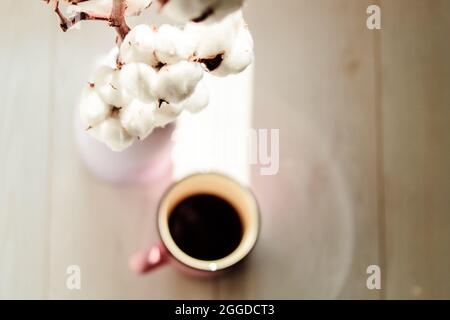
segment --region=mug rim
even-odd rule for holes
[[[218,172],[210,171],[212,172],[201,172],[188,175],[179,180],[174,182],[168,187],[160,198],[157,207],[156,215],[158,235],[169,256],[182,265],[190,269],[207,273],[215,273],[221,271],[227,270],[235,266],[247,258],[254,249],[259,239],[261,228],[261,215],[260,206],[254,193],[250,187],[245,185],[228,175]],[[238,185],[243,190],[247,192],[255,206],[255,215],[257,223],[255,238],[251,246],[244,255],[232,263],[221,268],[218,268],[216,263],[221,261],[226,258],[231,256],[242,246],[242,242],[238,245],[234,251],[222,258],[215,260],[203,260],[192,257],[179,248],[169,231],[168,234],[174,245],[185,257],[191,260],[206,264],[208,264],[208,267],[200,268],[187,263],[183,261],[172,252],[170,246],[166,244],[164,237],[162,236],[160,223],[161,207],[164,201],[176,186],[187,180],[194,178],[199,176],[215,176],[223,178]],[[211,267],[212,264],[215,267]],[[168,226],[168,221],[166,223]]]

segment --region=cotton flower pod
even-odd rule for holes
[[[87,131],[95,138],[101,142],[105,143],[110,149],[116,152],[122,151],[131,146],[136,139],[128,133],[122,126],[120,120],[114,117],[110,117],[100,123],[96,126]]]
[[[135,99],[131,104],[121,109],[119,114],[121,123],[122,125],[129,134],[140,139],[144,139],[153,131],[154,127],[154,119],[155,103],[147,104],[139,100]]]
[[[100,15],[107,15],[111,13],[113,6],[113,0],[89,0],[80,2],[72,6],[76,10],[88,13]],[[135,16],[139,15],[147,8],[152,4],[152,0],[127,0],[127,6],[125,12],[126,16]]]
[[[209,102],[209,91],[204,79],[198,83],[198,84],[193,94],[184,101],[180,103],[183,110],[188,111],[192,113],[198,113],[208,106]]]
[[[162,103],[159,107],[157,106],[154,112],[154,123],[155,127],[159,127],[163,128],[164,127],[170,123],[174,122],[181,113],[183,110],[181,104],[174,104]]]
[[[130,63],[135,63],[139,62],[154,66],[158,65],[158,61],[156,58],[154,53],[156,44],[156,31],[151,27],[143,24],[135,27],[130,31],[124,39],[120,47],[120,61],[125,64]]]
[[[93,84],[96,91],[99,95],[103,101],[110,105],[117,107],[124,107],[132,101],[133,97],[122,87],[120,79],[120,70],[109,67],[110,66],[100,66],[95,75]]]
[[[181,23],[185,23],[190,21],[199,22],[204,22],[219,21],[233,12],[240,9],[244,1],[245,0],[158,0],[162,6],[162,12],[172,19]]]
[[[156,72],[153,68],[148,65],[141,63],[131,63],[123,66],[118,75],[119,79],[119,85],[126,94],[127,96],[131,96],[134,99],[138,99],[145,103],[150,103],[156,100],[152,93],[152,86],[156,79]]]
[[[237,74],[242,72],[253,62],[254,58],[254,44],[253,39],[249,30],[247,27],[243,27],[239,32],[236,38],[232,49],[227,51],[223,56],[223,60],[220,66],[216,69],[211,72],[213,74],[217,76],[226,76],[232,74]]]
[[[194,41],[183,32],[183,30],[173,26],[165,24],[159,27],[156,36],[155,55],[158,61],[164,64],[174,64],[179,62],[183,60],[188,60],[194,53],[195,49],[195,45]]]
[[[198,83],[203,78],[203,69],[198,63],[192,62],[182,61],[176,64],[164,66],[157,74],[153,92],[154,96],[169,103],[178,103],[190,96],[194,91]]]
[[[107,118],[111,113],[112,107],[103,101],[95,90],[95,89],[90,86],[88,86],[84,91],[81,98],[80,107],[80,116],[83,127],[87,129],[95,126]]]
[[[200,23],[188,23],[185,27],[185,33],[196,43],[195,54],[199,59],[211,59],[230,50],[232,48],[239,31],[245,24],[241,11],[238,11],[219,22],[210,24]]]

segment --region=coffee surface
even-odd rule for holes
[[[217,196],[205,194],[199,194],[185,199],[176,205],[169,217],[169,227],[172,237],[179,248],[188,255],[194,258],[207,261],[216,260],[228,256],[238,247],[242,237],[243,230],[241,220],[239,215],[235,208],[227,201]]]

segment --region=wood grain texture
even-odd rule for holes
[[[378,255],[376,128],[374,36],[367,29],[365,23],[368,1],[288,1],[276,5],[271,1],[254,1],[248,3],[247,18],[254,31],[257,55],[255,89],[255,128],[280,128],[281,166],[279,176],[261,177],[255,167],[253,184],[260,201],[263,214],[263,229],[258,248],[245,273],[237,274],[233,280],[224,280],[221,285],[221,298],[379,298],[379,293],[366,289],[366,266],[380,263]]]
[[[0,27],[2,31],[2,40],[0,46],[0,71],[2,75],[0,82],[0,143],[2,147],[0,161],[0,298],[44,298],[47,289],[48,271],[48,225],[50,220],[48,184],[51,173],[50,163],[49,118],[51,111],[51,81],[50,77],[51,59],[54,48],[51,33],[50,13],[39,2],[12,1],[2,1],[2,9],[0,13]],[[40,34],[35,32],[38,25]],[[33,12],[32,16],[26,13]]]
[[[386,289],[388,298],[450,298],[450,105],[450,44],[449,40],[450,20],[450,1],[381,1],[384,14],[381,48],[383,67],[383,134],[385,173],[387,277]]]
[[[157,240],[154,211],[157,201],[171,179],[162,179],[159,184],[149,188],[112,186],[93,177],[81,162],[74,139],[73,127],[74,115],[81,88],[91,73],[95,58],[107,52],[114,43],[114,32],[100,23],[84,23],[82,29],[64,34],[58,30],[56,18],[41,1],[3,0],[0,15],[0,30],[4,30],[0,44],[0,144],[3,148],[0,157],[0,298],[116,298],[160,299],[225,298],[450,298],[450,125],[450,65],[449,58],[450,3],[445,0],[379,0],[383,16],[383,31],[368,31],[365,25],[369,0],[287,0],[276,4],[268,0],[249,0],[246,12],[256,43],[255,107],[253,127],[257,129],[280,129],[280,173],[275,176],[260,176],[260,166],[253,166],[252,183],[264,216],[261,238],[253,255],[240,271],[217,281],[201,281],[180,275],[174,268],[167,267],[141,278],[128,272],[127,261],[131,253]],[[366,287],[366,267],[372,264],[381,265],[383,274],[383,291],[369,291]],[[78,264],[82,270],[82,291],[69,291],[66,286],[66,267]]]

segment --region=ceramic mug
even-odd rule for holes
[[[137,273],[143,274],[167,263],[171,263],[191,275],[204,276],[212,276],[219,275],[232,269],[245,259],[255,246],[260,231],[260,215],[256,199],[251,191],[234,180],[221,174],[211,173],[192,175],[174,184],[161,199],[157,212],[157,226],[161,240],[158,244],[151,246],[147,249],[134,255],[130,261],[130,268]],[[241,239],[238,245],[230,254],[215,260],[202,260],[191,256],[182,250],[176,243],[169,227],[169,218],[175,208],[179,203],[196,195],[211,195],[222,199],[234,208],[239,217],[242,226]]]

